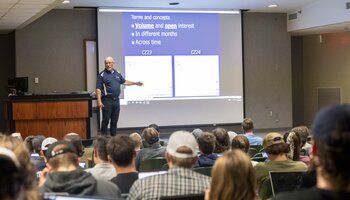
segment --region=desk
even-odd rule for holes
[[[5,119],[11,132],[20,132],[23,138],[29,135],[36,135],[40,134],[46,137],[50,136],[58,139],[62,139],[66,133],[74,132],[80,135],[84,139],[90,139],[90,118],[92,115],[92,108],[91,101],[92,99],[89,94],[45,94],[41,95],[11,96],[7,99],[4,102]]]

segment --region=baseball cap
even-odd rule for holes
[[[196,140],[193,135],[189,132],[185,131],[177,131],[173,133],[172,133],[169,139],[167,147],[167,152],[171,155],[178,158],[189,158],[196,157],[197,155],[197,147],[198,145]],[[192,154],[182,153],[177,152],[178,148],[184,146],[189,148],[192,150]]]
[[[4,158],[10,161],[18,168],[20,167],[20,165],[18,160],[16,156],[13,151],[10,150],[6,148],[2,147],[0,147],[0,157],[3,158]]]
[[[283,139],[283,137],[280,133],[274,132],[270,132],[272,133],[269,133],[264,137],[263,142],[263,148],[265,149],[270,146],[276,144],[285,143]]]
[[[52,137],[47,137],[49,138],[45,138],[41,144],[41,150],[47,150],[49,145],[54,143],[57,142],[57,139]]]
[[[76,150],[72,143],[71,143],[67,141],[61,140],[63,141],[58,141],[50,145],[45,153],[45,155],[48,161],[52,158],[62,154],[69,153],[73,153],[77,154]],[[56,145],[57,147],[58,145],[62,145],[62,147],[61,148],[57,148],[55,149]]]
[[[317,114],[313,123],[312,130],[313,138],[318,141],[320,141],[326,144],[331,145],[332,145],[332,141],[330,138],[333,132],[338,131],[350,133],[350,106],[345,104],[343,105],[335,105],[322,108]]]

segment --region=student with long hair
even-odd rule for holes
[[[212,180],[210,190],[206,194],[205,200],[225,200],[229,199],[242,200],[250,200],[257,199],[256,192],[256,186],[255,173],[249,157],[248,155],[239,149],[235,149],[231,151],[226,153],[216,161],[213,167],[212,174]]]

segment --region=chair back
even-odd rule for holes
[[[153,158],[145,160],[142,161],[140,165],[139,172],[143,172],[158,171],[164,170],[164,167],[167,163],[166,159],[163,157],[156,157],[158,158]]]
[[[249,156],[252,157],[258,153],[260,152],[256,149],[254,148],[249,148],[248,153]]]
[[[255,149],[259,152],[263,149],[263,146],[261,145],[250,145],[250,148],[254,148]]]
[[[264,162],[267,158],[268,157],[252,157],[251,160],[253,161],[260,162]]]
[[[211,177],[212,167],[195,167],[197,168],[193,168],[193,172],[194,171],[201,174]]]

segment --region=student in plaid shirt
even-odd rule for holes
[[[198,194],[203,193],[209,188],[211,179],[207,176],[195,172],[191,169],[197,160],[197,143],[193,135],[186,131],[177,131],[170,136],[166,151],[166,157],[169,167],[168,173],[147,177],[136,181],[131,188],[129,194],[128,199],[132,200],[141,199],[148,199],[146,200],[158,199],[163,196],[168,196],[192,194]]]

